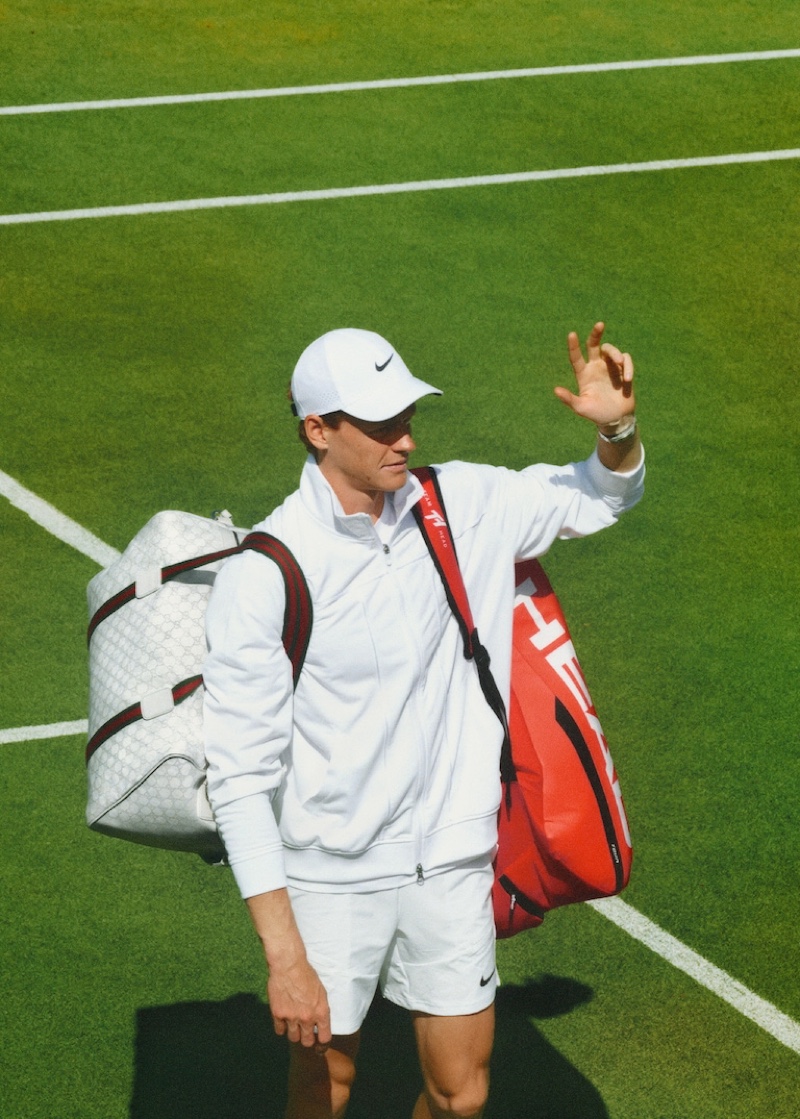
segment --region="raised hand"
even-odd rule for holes
[[[633,385],[634,367],[630,354],[621,352],[616,346],[601,342],[606,325],[599,321],[593,328],[587,341],[588,361],[584,357],[577,334],[572,331],[568,336],[568,351],[578,387],[577,395],[562,386],[554,389],[556,396],[576,414],[590,420],[598,426],[613,431],[625,417],[634,414],[635,404]]]

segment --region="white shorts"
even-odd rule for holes
[[[345,1035],[356,1032],[363,1022],[378,985],[387,999],[406,1009],[439,1015],[475,1014],[493,1002],[498,981],[495,956],[495,933],[491,895],[494,874],[490,861],[479,860],[401,887],[368,893],[317,893],[289,887],[293,910],[310,961],[326,989],[331,1010],[333,1034]]]

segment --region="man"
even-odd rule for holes
[[[266,954],[269,1005],[276,1030],[292,1042],[286,1119],[344,1116],[353,1079],[361,1025],[376,988],[412,1014],[424,1084],[412,1118],[480,1117],[487,1097],[497,979],[490,894],[499,798],[500,726],[484,699],[473,662],[468,662],[442,586],[411,512],[421,488],[408,469],[416,401],[440,390],[412,376],[393,346],[371,331],[332,330],[311,344],[299,358],[290,389],[308,454],[299,489],[258,526],[289,545],[306,574],[315,610],[307,658],[295,693],[281,638],[285,591],[277,567],[251,552],[230,559],[218,576],[207,614],[206,729],[210,797],[232,867]],[[520,472],[456,462],[436,467],[474,617],[502,694],[508,701],[515,560],[542,554],[557,537],[581,536],[612,524],[641,496],[644,468],[635,419],[632,358],[602,341],[603,323],[596,324],[588,340],[588,362],[574,333],[567,344],[579,391],[554,390],[567,407],[597,426],[597,446],[588,461],[563,467],[536,465]]]

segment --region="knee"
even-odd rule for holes
[[[334,1117],[344,1115],[350,1096],[356,1074],[355,1065],[352,1060],[346,1059],[334,1062],[329,1065],[330,1080],[329,1085],[331,1108]]]
[[[442,1084],[430,1083],[426,1084],[426,1093],[431,1105],[431,1112],[434,1117],[449,1117],[449,1119],[480,1119],[488,1099],[489,1083],[488,1068],[481,1067],[474,1070],[472,1074],[455,1088]]]

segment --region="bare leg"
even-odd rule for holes
[[[355,1060],[359,1045],[360,1033],[349,1035],[334,1036],[331,1044],[324,1054],[319,1054],[312,1048],[306,1048],[297,1043],[290,1044],[290,1059],[288,1083],[288,1100],[284,1119],[341,1119],[345,1114],[355,1076]]]
[[[488,1094],[489,1064],[494,1036],[494,1005],[473,1015],[455,1016],[436,1016],[414,1013],[413,1020],[425,1088],[414,1109],[413,1119],[481,1119]]]

